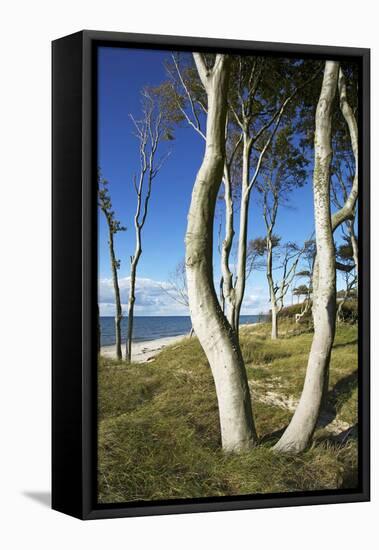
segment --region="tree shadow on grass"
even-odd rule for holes
[[[325,408],[327,412],[332,414],[334,419],[338,413],[342,406],[351,396],[353,392],[356,388],[358,383],[358,371],[357,369],[350,374],[339,380],[334,386],[328,393],[327,399],[327,403]]]
[[[259,439],[259,444],[270,444],[274,445],[280,438],[283,434],[287,428],[287,424],[286,426],[273,432],[265,434]]]
[[[328,434],[317,438],[317,443],[322,442],[327,442],[329,446],[331,446],[335,448],[343,446],[347,444],[351,441],[358,441],[358,422],[345,430],[337,434]]]
[[[358,344],[358,339],[354,339],[354,340],[347,342],[336,344],[333,345],[333,349],[336,349],[341,348]]]
[[[339,380],[328,393],[327,405],[321,412],[319,420],[317,424],[317,428],[324,428],[333,422],[344,403],[350,398],[358,383],[358,370],[357,370]],[[335,435],[331,434],[317,439],[317,441],[327,441],[337,445],[344,444],[352,439],[357,439],[358,435],[358,426],[354,425],[340,433]],[[288,425],[270,433],[264,434],[260,439],[260,444],[270,444],[274,445],[282,436]]]
[[[358,441],[358,422],[345,430],[337,434],[325,434],[314,439],[313,437],[309,445],[310,446],[314,443],[327,443],[331,446],[335,448],[340,447],[347,445],[351,441]],[[259,444],[269,444],[274,446],[286,430],[287,426],[268,434],[263,435],[259,440]],[[321,428],[324,426],[322,424],[318,424],[317,428]],[[329,421],[324,424],[329,425]]]

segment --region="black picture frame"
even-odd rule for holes
[[[370,175],[370,53],[369,49],[165,36],[94,31],[86,30],[55,40],[52,44],[53,143],[52,148],[53,211],[52,322],[52,508],[81,519],[90,519],[228,510],[367,501],[370,497],[370,233],[369,179]],[[97,505],[96,500],[96,373],[97,351],[96,333],[97,273],[97,220],[96,175],[97,171],[96,104],[96,48],[100,45],[134,47],[152,49],[178,49],[191,51],[254,52],[293,56],[345,59],[353,59],[358,62],[361,71],[359,149],[360,158],[359,241],[360,248],[359,313],[359,486],[356,490],[318,491],[304,493],[259,495],[132,503],[121,505]]]

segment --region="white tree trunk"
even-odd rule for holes
[[[232,194],[230,175],[227,167],[224,167],[225,210],[225,238],[222,243],[221,256],[222,286],[221,285],[222,298],[224,302],[225,314],[232,327],[234,326],[235,310],[235,295],[233,283],[233,276],[229,265],[229,261],[234,235],[234,218]]]
[[[268,282],[270,299],[271,307],[271,339],[278,339],[278,327],[277,316],[278,312],[277,301],[274,285],[273,274],[272,272],[273,268],[272,234],[273,224],[268,228],[268,232],[266,241],[267,243],[267,254],[266,277]],[[276,217],[276,210],[275,212],[275,219]]]
[[[126,360],[129,364],[132,359],[132,338],[133,334],[134,314],[135,295],[136,275],[137,270],[138,258],[136,262],[135,260],[132,261],[130,277],[129,290],[128,313],[127,335],[126,342]]]
[[[246,450],[255,443],[256,437],[246,372],[238,341],[219,304],[214,286],[212,258],[213,254],[213,227],[216,198],[222,180],[225,152],[225,128],[227,105],[227,95],[229,76],[229,58],[217,54],[213,70],[208,69],[201,54],[194,53],[194,58],[201,79],[207,92],[208,110],[205,154],[194,185],[188,219],[186,238],[186,261],[188,292],[190,310],[193,327],[210,364],[215,384],[217,396],[223,449],[228,452]]]
[[[354,219],[355,207],[358,195],[358,163],[359,159],[358,144],[358,126],[352,109],[347,100],[347,95],[345,79],[341,68],[339,69],[338,86],[339,90],[340,108],[349,130],[351,144],[355,162],[355,169],[352,187],[349,195],[342,208],[333,214],[332,219],[332,227],[333,231],[342,223],[348,219]]]
[[[350,239],[352,247],[353,253],[353,257],[355,266],[355,270],[357,281],[356,280],[357,288],[358,288],[359,265],[358,241],[357,240],[354,229],[354,220],[349,222],[349,227]]]
[[[345,119],[349,132],[351,144],[355,162],[355,171],[351,190],[342,208],[335,212],[331,217],[332,233],[344,222],[350,220],[354,221],[356,203],[358,196],[358,128],[354,113],[348,102],[345,78],[341,66],[339,69],[338,80],[339,102],[341,111]],[[327,396],[329,388],[329,363],[324,378],[324,385],[322,401],[322,406],[327,405]],[[315,261],[315,267],[313,277],[313,285],[317,287],[318,283],[316,280],[319,274],[317,255]],[[356,264],[358,270],[358,261]]]
[[[240,313],[244,296],[246,283],[246,266],[247,244],[248,220],[250,195],[251,189],[249,185],[250,165],[250,155],[252,143],[251,138],[244,131],[243,144],[242,171],[242,190],[240,210],[240,221],[238,247],[238,254],[237,277],[235,285],[235,306],[233,323],[233,327],[238,337],[239,327]]]
[[[321,92],[316,112],[315,129],[315,160],[313,180],[315,221],[318,271],[317,284],[313,291],[313,306],[314,334],[302,393],[298,406],[290,423],[274,449],[278,451],[294,453],[304,450],[308,445],[313,434],[319,416],[326,374],[328,369],[335,330],[336,289],[335,284],[336,277],[335,270],[335,255],[330,208],[330,165],[332,156],[331,139],[331,109],[337,86],[339,62],[326,61]]]
[[[141,200],[139,195],[137,205],[137,213],[135,217],[135,225],[136,243],[134,256],[131,257],[131,265],[129,289],[128,314],[127,334],[126,341],[126,360],[129,364],[132,360],[132,342],[134,319],[135,291],[137,271],[138,262],[142,253],[141,232],[142,228],[138,223],[138,216]]]
[[[272,322],[271,339],[276,340],[278,337],[278,321],[277,308],[276,306],[272,306],[271,308]]]

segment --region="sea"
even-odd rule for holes
[[[134,318],[133,329],[133,342],[149,341],[162,338],[188,334],[191,329],[191,321],[189,316],[138,316]],[[115,326],[114,317],[100,317],[101,341],[102,346],[115,345]],[[240,318],[240,324],[251,324],[264,321],[265,315],[242,315]],[[121,322],[122,342],[125,342],[125,338],[127,326],[127,318],[123,318]]]

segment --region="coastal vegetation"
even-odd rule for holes
[[[313,333],[307,323],[300,325],[283,319],[277,340],[270,340],[270,323],[241,327],[241,345],[250,389],[254,402],[256,427],[259,444],[253,452],[247,451],[240,454],[226,454],[221,451],[216,392],[208,364],[197,338],[187,338],[165,349],[150,362],[127,365],[122,361],[100,358],[98,377],[99,458],[98,467],[99,501],[107,502],[265,493],[277,493],[355,487],[357,480],[357,326],[345,323],[338,326],[331,358],[331,375],[327,406],[319,421],[312,444],[305,452],[297,456],[276,453],[271,449],[291,419],[301,393]]]
[[[350,488],[357,486],[358,434],[358,249],[356,212],[358,197],[358,143],[357,74],[354,65],[331,60],[293,59],[197,53],[172,55],[165,65],[166,79],[157,86],[142,87],[141,118],[130,114],[138,152],[130,181],[122,183],[133,192],[134,251],[130,256],[127,306],[122,307],[118,276],[119,264],[114,237],[125,229],[116,218],[107,179],[99,178],[99,205],[108,223],[108,245],[114,292],[116,343],[115,359],[100,353],[98,369],[99,457],[98,465],[99,499],[103,502],[287,492]],[[196,135],[204,148],[198,156],[186,150],[193,183],[187,214],[187,226],[176,270],[159,288],[190,314],[193,338],[185,338],[138,363],[132,361],[133,324],[142,247],[150,217],[154,220],[162,265],[168,248],[159,239],[160,225],[170,224],[171,209],[178,208],[178,180],[161,203],[165,208],[160,212],[153,210],[152,193],[159,195],[162,184],[161,170],[175,148],[176,133],[185,127]],[[241,326],[241,311],[247,300],[247,282],[260,274],[264,271],[268,314],[266,322],[245,327]],[[308,184],[313,209],[309,235],[302,231],[297,241],[286,236],[286,224],[295,209],[300,225],[305,218],[301,201],[293,204]],[[120,324],[123,312],[127,312],[126,350],[122,357]],[[263,222],[258,233],[257,215]],[[221,219],[216,237],[216,217]]]

